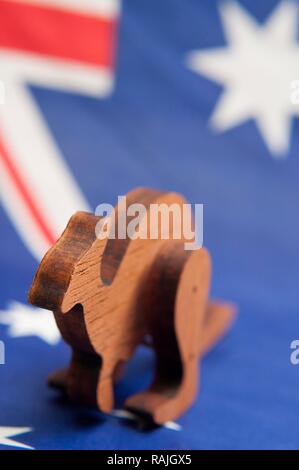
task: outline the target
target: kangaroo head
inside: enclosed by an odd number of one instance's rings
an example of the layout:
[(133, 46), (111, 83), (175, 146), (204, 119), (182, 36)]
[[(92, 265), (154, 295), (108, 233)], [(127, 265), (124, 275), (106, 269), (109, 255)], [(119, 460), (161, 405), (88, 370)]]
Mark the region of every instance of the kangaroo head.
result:
[(84, 212), (77, 212), (71, 218), (65, 230), (59, 239), (49, 251), (45, 255), (35, 275), (28, 297), (30, 303), (36, 306), (53, 311), (61, 310), (62, 304), (66, 295), (67, 295), (74, 270), (82, 256), (88, 251), (95, 240), (95, 227), (99, 218), (91, 214)]

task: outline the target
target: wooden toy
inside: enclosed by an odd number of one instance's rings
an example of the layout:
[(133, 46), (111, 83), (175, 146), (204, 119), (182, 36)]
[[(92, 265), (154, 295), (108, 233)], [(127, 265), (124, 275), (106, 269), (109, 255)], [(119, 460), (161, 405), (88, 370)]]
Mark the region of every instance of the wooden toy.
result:
[[(213, 346), (229, 327), (235, 311), (231, 304), (208, 302), (211, 268), (210, 256), (205, 248), (192, 251), (185, 250), (183, 234), (180, 239), (164, 239), (162, 223), (158, 223), (158, 237), (154, 239), (131, 238), (102, 239), (96, 238), (96, 229), (101, 217), (79, 211), (70, 220), (62, 236), (44, 257), (35, 276), (29, 295), (29, 300), (33, 305), (52, 310), (63, 338), (72, 347), (72, 358), (69, 368), (50, 376), (49, 384), (65, 389), (70, 399), (79, 403), (98, 407), (103, 413), (112, 411), (114, 404), (113, 384), (118, 378), (123, 365), (129, 360), (138, 345), (145, 343), (150, 344), (156, 355), (156, 367), (154, 379), (149, 389), (135, 394), (127, 399), (125, 407), (157, 424), (161, 424), (178, 417), (191, 405), (196, 395), (198, 380), (198, 362), (203, 353)], [(151, 204), (176, 204), (180, 207), (187, 203), (183, 197), (175, 193), (166, 193), (145, 189), (136, 189), (127, 194), (127, 205), (142, 204), (146, 209), (146, 215), (140, 223), (149, 236), (149, 229), (145, 223), (148, 219)], [(134, 219), (124, 213), (127, 224)], [(171, 220), (171, 228), (182, 223)], [(122, 208), (116, 207), (117, 220)]]

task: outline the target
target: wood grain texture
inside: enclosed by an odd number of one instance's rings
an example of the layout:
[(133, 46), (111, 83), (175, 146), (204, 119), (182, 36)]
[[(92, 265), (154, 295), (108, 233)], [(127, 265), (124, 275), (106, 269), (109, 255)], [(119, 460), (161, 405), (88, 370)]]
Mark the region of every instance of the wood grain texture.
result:
[[(127, 408), (147, 417), (155, 423), (160, 424), (178, 417), (190, 406), (196, 395), (198, 380), (198, 361), (201, 355), (211, 347), (228, 328), (234, 315), (234, 310), (230, 304), (208, 303), (211, 269), (210, 255), (205, 248), (194, 251), (184, 251), (184, 237), (177, 239), (164, 239), (163, 224), (159, 224), (157, 239), (97, 239), (94, 231), (100, 218), (87, 213), (78, 212), (72, 218), (58, 242), (51, 248), (42, 261), (34, 279), (29, 295), (29, 301), (33, 304), (53, 311), (58, 326), (64, 339), (71, 347), (73, 352), (70, 367), (53, 375), (49, 380), (50, 384), (65, 389), (69, 397), (76, 402), (98, 407), (102, 412), (110, 412), (114, 405), (113, 385), (119, 376), (122, 365), (130, 359), (138, 345), (142, 344), (149, 335), (152, 339), (151, 344), (156, 354), (156, 370), (154, 379), (149, 389), (130, 397), (125, 404)], [(150, 204), (154, 203), (170, 205), (175, 203), (181, 206), (187, 201), (177, 193), (165, 193), (142, 188), (131, 191), (127, 196), (127, 204), (140, 203), (146, 207), (146, 215), (138, 227), (149, 231), (148, 217)], [(176, 224), (182, 224), (172, 218), (170, 234)], [(117, 207), (115, 212), (124, 211), (123, 207)], [(125, 219), (127, 224), (132, 220), (132, 216)]]

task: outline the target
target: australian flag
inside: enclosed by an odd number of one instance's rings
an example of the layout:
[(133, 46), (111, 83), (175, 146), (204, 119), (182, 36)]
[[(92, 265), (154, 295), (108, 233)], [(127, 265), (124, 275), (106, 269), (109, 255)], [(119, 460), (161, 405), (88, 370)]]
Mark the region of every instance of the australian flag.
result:
[[(297, 426), (299, 405), (299, 369), (296, 349), (299, 345), (299, 223), (298, 219), (299, 199), (299, 0), (293, 0), (30, 0), (0, 0), (0, 224), (1, 228), (0, 273), (0, 449), (299, 449)], [(70, 405), (45, 385), (47, 374), (68, 364), (70, 351), (61, 339), (51, 313), (28, 305), (26, 299), (33, 275), (41, 258), (62, 232), (70, 216), (78, 210), (92, 211), (102, 202), (115, 203), (117, 198), (138, 185), (181, 192), (191, 203), (204, 203), (204, 243), (212, 254), (213, 266), (212, 296), (235, 300), (239, 307), (239, 316), (231, 332), (202, 362), (200, 387), (195, 405), (178, 420), (147, 433), (127, 423), (135, 420), (121, 408), (125, 398), (147, 385), (151, 378), (154, 360), (151, 351), (142, 347), (137, 351), (116, 391), (116, 408), (110, 416)]]

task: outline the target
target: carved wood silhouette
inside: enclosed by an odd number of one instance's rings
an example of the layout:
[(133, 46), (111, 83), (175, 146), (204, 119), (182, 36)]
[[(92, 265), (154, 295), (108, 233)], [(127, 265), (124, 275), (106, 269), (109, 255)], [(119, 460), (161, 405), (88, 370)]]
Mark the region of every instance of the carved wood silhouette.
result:
[[(65, 389), (70, 399), (76, 402), (98, 407), (102, 412), (109, 412), (113, 409), (114, 401), (113, 385), (119, 375), (123, 364), (131, 358), (137, 346), (144, 343), (149, 336), (156, 355), (156, 367), (154, 379), (149, 389), (131, 396), (125, 403), (126, 407), (158, 424), (177, 418), (191, 405), (195, 397), (198, 383), (198, 361), (201, 355), (215, 344), (228, 328), (234, 315), (234, 308), (229, 304), (208, 302), (211, 268), (210, 256), (205, 248), (193, 251), (184, 251), (184, 238), (164, 240), (160, 225), (157, 239), (96, 239), (95, 229), (100, 218), (89, 213), (77, 212), (70, 220), (62, 236), (44, 257), (35, 276), (29, 295), (29, 301), (33, 304), (53, 311), (58, 326), (64, 339), (72, 347), (72, 357), (70, 367), (53, 375), (49, 381), (51, 385)], [(175, 193), (164, 193), (147, 189), (136, 189), (127, 194), (127, 205), (138, 203), (146, 207), (146, 216), (139, 225), (147, 222), (150, 204), (186, 204), (185, 198)], [(182, 223), (171, 219), (171, 230), (175, 223)], [(125, 218), (128, 224), (133, 216)], [(116, 212), (124, 209), (117, 207)]]

